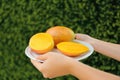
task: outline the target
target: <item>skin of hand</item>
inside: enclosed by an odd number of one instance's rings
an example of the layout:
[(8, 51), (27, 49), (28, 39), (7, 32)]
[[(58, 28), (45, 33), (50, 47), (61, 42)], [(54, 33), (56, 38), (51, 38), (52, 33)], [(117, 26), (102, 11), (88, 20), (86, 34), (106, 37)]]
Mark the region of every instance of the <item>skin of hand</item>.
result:
[(78, 60), (75, 60), (71, 58), (61, 54), (52, 52), (49, 52), (45, 54), (38, 57), (38, 59), (43, 60), (45, 61), (42, 63), (39, 62), (34, 60), (31, 60), (32, 64), (42, 73), (45, 78), (54, 78), (60, 76), (67, 75), (71, 73), (71, 70), (72, 66), (71, 68), (72, 63), (76, 62)]
[(76, 77), (81, 80), (120, 80), (120, 77), (116, 76), (112, 74), (101, 71), (91, 67), (80, 62), (74, 59), (58, 53), (53, 52), (49, 52), (47, 53), (42, 55), (38, 57), (38, 59), (43, 60), (45, 61), (42, 63), (39, 62), (34, 60), (31, 60), (32, 64), (42, 73), (45, 78), (55, 78), (61, 76), (70, 74)]
[(94, 43), (94, 38), (90, 37), (90, 36), (85, 34), (81, 34), (77, 33), (76, 35), (75, 33), (75, 38), (78, 40), (84, 41), (89, 43), (92, 44)]
[(104, 55), (115, 59), (119, 61), (120, 61), (120, 51), (119, 48), (120, 50), (120, 45), (119, 44), (115, 44), (113, 43), (107, 42), (93, 38), (87, 35), (83, 34), (76, 34), (76, 39), (84, 41), (89, 43), (94, 47), (95, 51), (96, 51)]

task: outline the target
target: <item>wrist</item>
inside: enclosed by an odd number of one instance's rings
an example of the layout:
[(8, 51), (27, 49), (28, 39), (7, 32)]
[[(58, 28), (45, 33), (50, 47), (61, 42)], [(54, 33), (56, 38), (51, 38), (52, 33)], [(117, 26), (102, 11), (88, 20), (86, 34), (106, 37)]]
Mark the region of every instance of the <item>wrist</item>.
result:
[(95, 44), (96, 40), (95, 38), (89, 37), (89, 40), (87, 42), (93, 46)]
[(75, 76), (75, 75), (77, 71), (78, 65), (81, 63), (79, 61), (75, 60), (73, 60), (70, 64), (69, 73), (74, 76)]

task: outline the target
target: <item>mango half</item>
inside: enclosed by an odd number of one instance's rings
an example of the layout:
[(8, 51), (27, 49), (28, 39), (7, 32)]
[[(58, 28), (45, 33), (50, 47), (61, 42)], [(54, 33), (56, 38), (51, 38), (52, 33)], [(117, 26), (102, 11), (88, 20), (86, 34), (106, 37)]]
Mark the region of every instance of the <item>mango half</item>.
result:
[(88, 47), (87, 47), (82, 44), (75, 42), (62, 42), (58, 44), (57, 45), (57, 49), (63, 53), (64, 54), (71, 57), (75, 57), (80, 55), (88, 51), (89, 51)]
[(30, 38), (29, 44), (29, 48), (30, 46), (31, 50), (39, 54), (43, 54), (52, 50), (54, 46), (54, 42), (52, 36), (50, 34), (46, 33), (38, 33), (34, 35)]

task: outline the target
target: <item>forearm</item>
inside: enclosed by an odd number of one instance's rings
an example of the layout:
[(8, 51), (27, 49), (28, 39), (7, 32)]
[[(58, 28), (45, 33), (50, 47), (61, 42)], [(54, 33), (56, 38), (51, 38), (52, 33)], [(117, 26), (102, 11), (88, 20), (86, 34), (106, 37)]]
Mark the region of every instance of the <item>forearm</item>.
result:
[(77, 63), (74, 63), (72, 67), (71, 74), (75, 76), (81, 80), (120, 80), (120, 77), (116, 76), (112, 74), (101, 71), (91, 67), (79, 62), (75, 62)]
[(99, 52), (104, 55), (111, 57), (119, 61), (120, 61), (120, 45), (107, 42), (106, 42), (96, 39), (93, 38), (93, 42), (91, 43), (95, 50), (95, 51)]

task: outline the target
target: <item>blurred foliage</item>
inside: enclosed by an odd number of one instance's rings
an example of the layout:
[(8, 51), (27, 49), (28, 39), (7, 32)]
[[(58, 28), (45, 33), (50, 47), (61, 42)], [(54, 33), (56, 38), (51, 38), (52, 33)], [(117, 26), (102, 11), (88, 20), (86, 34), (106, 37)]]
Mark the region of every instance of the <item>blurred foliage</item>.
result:
[[(75, 33), (84, 33), (96, 38), (106, 41), (116, 43), (120, 43), (120, 0), (0, 0), (0, 80), (50, 80), (48, 79), (43, 78), (42, 74), (35, 69), (30, 62), (29, 58), (25, 56), (24, 51), (25, 49), (28, 45), (29, 38), (34, 34), (38, 32), (43, 32), (47, 29), (53, 26), (59, 25), (66, 26), (74, 30)], [(118, 75), (120, 75), (120, 64), (119, 62), (107, 57), (97, 53), (98, 52), (94, 52), (94, 54), (88, 58), (84, 60), (83, 59), (83, 63), (87, 64), (93, 67)], [(74, 77), (69, 75), (70, 76), (65, 76), (53, 79), (54, 80), (78, 80)]]

